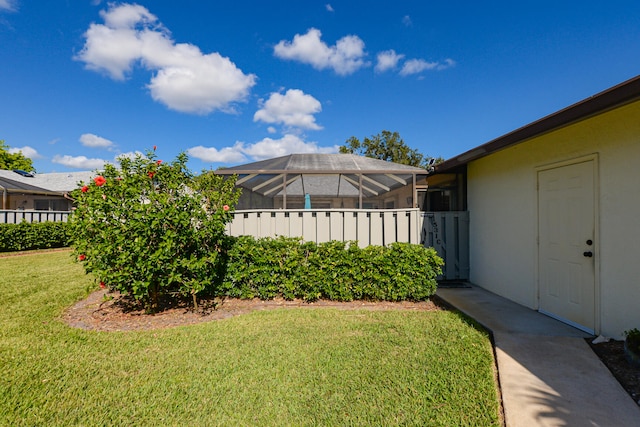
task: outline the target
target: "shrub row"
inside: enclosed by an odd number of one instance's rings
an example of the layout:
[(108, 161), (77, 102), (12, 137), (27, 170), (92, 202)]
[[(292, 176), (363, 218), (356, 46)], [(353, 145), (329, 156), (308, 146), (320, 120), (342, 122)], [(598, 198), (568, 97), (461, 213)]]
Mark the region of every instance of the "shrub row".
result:
[[(294, 238), (265, 238), (257, 239), (250, 236), (244, 236), (237, 238), (229, 237), (224, 244), (226, 255), (219, 260), (216, 286), (208, 291), (218, 295), (243, 299), (258, 298), (266, 300), (280, 297), (290, 300), (298, 298), (308, 301), (323, 299), (342, 301), (363, 300), (381, 301), (426, 300), (436, 291), (436, 277), (441, 273), (442, 259), (438, 257), (434, 249), (406, 243), (395, 243), (389, 246), (370, 246), (362, 249), (354, 242), (342, 242), (334, 241), (318, 244)], [(65, 247), (72, 243), (70, 225), (64, 222), (51, 222), (33, 223), (23, 222), (18, 224), (0, 224), (0, 252)]]
[(220, 294), (230, 297), (247, 299), (256, 297), (263, 299), (282, 297), (289, 300), (298, 298), (308, 301), (326, 299), (342, 301), (363, 300), (384, 301), (425, 300), (436, 291), (436, 276), (441, 273), (442, 259), (438, 257), (434, 249), (407, 243), (394, 243), (388, 246), (370, 246), (362, 249), (354, 242), (342, 242), (334, 241), (317, 244), (293, 238), (268, 238), (256, 239), (247, 235), (232, 240), (227, 255)]
[(72, 240), (69, 224), (65, 222), (50, 222), (30, 223), (24, 221), (18, 224), (0, 224), (0, 252), (6, 252), (26, 250), (66, 247), (70, 245)]

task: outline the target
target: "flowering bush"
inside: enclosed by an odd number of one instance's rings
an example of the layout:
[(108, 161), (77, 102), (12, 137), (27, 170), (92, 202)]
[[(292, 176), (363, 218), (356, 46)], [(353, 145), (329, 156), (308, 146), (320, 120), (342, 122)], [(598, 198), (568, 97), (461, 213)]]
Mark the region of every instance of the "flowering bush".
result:
[(235, 206), (241, 191), (235, 188), (235, 180), (225, 180), (220, 176), (204, 172), (196, 177), (186, 168), (187, 156), (183, 152), (172, 163), (156, 160), (154, 152), (147, 152), (146, 156), (139, 155), (134, 158), (120, 158), (120, 169), (110, 164), (89, 183), (83, 183), (71, 194), (76, 202), (76, 209), (70, 220), (75, 240), (74, 249), (78, 261), (100, 281), (101, 285), (130, 295), (141, 301), (149, 308), (157, 306), (158, 298), (164, 295), (191, 295), (197, 308), (197, 294), (206, 289), (215, 289), (221, 261), (220, 252), (225, 235), (225, 226), (232, 218), (232, 210), (228, 206)]

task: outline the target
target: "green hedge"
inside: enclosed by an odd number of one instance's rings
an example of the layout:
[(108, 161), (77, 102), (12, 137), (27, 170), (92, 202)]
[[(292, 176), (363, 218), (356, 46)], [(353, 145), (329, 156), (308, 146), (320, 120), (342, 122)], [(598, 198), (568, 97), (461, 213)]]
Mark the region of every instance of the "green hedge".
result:
[(18, 224), (0, 224), (0, 252), (5, 252), (40, 249), (66, 247), (71, 244), (71, 236), (69, 224), (65, 222), (50, 222), (30, 223), (24, 221)]
[(289, 300), (298, 298), (310, 301), (325, 299), (342, 301), (363, 300), (383, 301), (426, 300), (436, 291), (436, 276), (441, 273), (442, 259), (438, 257), (434, 249), (407, 243), (395, 243), (386, 247), (380, 246), (359, 247), (356, 242), (331, 242), (316, 244), (293, 238), (266, 238), (258, 239), (248, 236), (230, 239), (220, 293), (225, 296), (246, 299), (250, 298), (271, 299), (278, 296)]
[[(407, 243), (394, 243), (388, 246), (369, 246), (361, 249), (356, 242), (342, 242), (334, 241), (318, 244), (294, 238), (265, 238), (257, 239), (250, 236), (243, 236), (238, 238), (230, 237), (225, 240), (225, 258), (217, 282), (221, 285), (213, 292), (217, 295), (244, 299), (257, 298), (266, 300), (278, 297), (311, 301), (322, 299), (341, 301), (364, 300), (379, 301), (426, 300), (436, 291), (436, 277), (441, 273), (442, 259), (438, 257), (434, 249)], [(23, 222), (19, 224), (0, 224), (0, 252), (63, 247), (69, 246), (72, 241), (69, 224), (64, 222), (51, 222), (33, 223)]]

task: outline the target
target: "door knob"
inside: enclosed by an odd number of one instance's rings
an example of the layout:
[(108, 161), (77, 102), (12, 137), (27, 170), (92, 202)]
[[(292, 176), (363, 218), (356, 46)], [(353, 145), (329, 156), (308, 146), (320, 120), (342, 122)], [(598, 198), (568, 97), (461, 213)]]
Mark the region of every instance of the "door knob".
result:
[(584, 257), (592, 257), (593, 255), (594, 254), (590, 251), (585, 251), (583, 254)]

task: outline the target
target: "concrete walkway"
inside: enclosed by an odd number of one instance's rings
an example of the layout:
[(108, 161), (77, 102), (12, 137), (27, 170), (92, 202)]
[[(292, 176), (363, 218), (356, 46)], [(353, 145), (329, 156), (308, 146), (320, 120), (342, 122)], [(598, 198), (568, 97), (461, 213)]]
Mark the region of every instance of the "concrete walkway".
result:
[(438, 288), (437, 296), (477, 321), (493, 333), (506, 425), (507, 427), (556, 426), (622, 426), (629, 427), (640, 426), (640, 408), (626, 392), (583, 339), (591, 335), (482, 289), (474, 286), (470, 288)]

